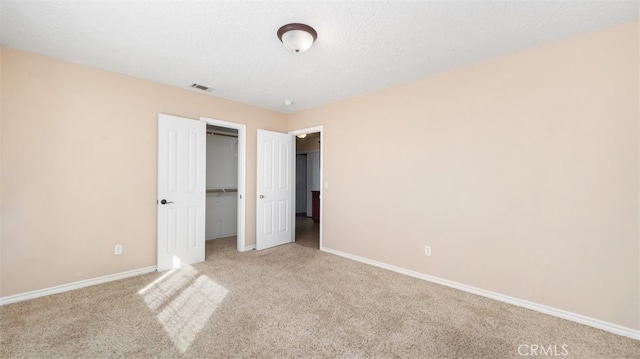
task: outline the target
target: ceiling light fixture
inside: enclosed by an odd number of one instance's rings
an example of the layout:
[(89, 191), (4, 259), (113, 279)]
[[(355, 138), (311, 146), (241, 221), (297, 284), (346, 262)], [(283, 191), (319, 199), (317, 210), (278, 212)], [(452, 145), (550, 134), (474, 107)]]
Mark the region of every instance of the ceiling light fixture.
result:
[(310, 48), (317, 38), (317, 33), (313, 28), (307, 25), (298, 23), (292, 23), (280, 27), (277, 32), (277, 36), (286, 48), (296, 53), (306, 52)]
[(301, 134), (297, 136), (298, 138), (302, 139), (306, 137), (308, 135), (306, 134)]

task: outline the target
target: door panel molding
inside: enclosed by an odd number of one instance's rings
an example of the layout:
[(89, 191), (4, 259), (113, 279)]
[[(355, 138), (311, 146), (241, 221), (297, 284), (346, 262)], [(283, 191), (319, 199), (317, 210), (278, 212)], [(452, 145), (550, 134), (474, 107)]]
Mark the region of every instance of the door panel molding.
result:
[(167, 115), (159, 113), (158, 120), (158, 167), (157, 210), (157, 270), (162, 271), (204, 261), (205, 253), (204, 245), (205, 205), (206, 124), (191, 119)]
[(263, 130), (259, 129), (257, 133), (257, 172), (256, 187), (257, 191), (256, 204), (256, 249), (260, 250), (283, 244), (292, 242), (294, 238), (294, 231), (293, 227), (295, 214), (295, 209), (293, 205), (295, 185), (294, 175), (295, 171), (295, 144), (294, 137), (288, 134)]

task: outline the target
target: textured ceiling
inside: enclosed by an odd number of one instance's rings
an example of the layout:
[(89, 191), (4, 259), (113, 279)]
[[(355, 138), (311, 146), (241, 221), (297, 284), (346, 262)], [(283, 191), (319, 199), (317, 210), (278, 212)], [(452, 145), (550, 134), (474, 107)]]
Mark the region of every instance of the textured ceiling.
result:
[[(212, 95), (286, 113), (293, 112), (337, 101), (504, 55), (553, 41), (639, 19), (639, 1), (285, 1), (159, 0), (155, 1), (81, 0), (0, 0), (1, 23), (0, 32), (2, 45), (182, 88), (198, 83), (213, 88)], [(289, 53), (275, 36), (279, 26), (292, 22), (307, 23), (318, 31), (318, 40), (310, 50), (301, 54)], [(293, 106), (284, 106), (284, 100), (293, 101)]]

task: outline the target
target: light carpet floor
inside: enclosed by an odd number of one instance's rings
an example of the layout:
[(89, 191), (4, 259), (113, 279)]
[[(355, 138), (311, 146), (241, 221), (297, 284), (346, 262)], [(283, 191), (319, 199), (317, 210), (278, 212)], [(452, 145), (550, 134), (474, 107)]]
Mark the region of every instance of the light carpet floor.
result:
[(319, 251), (307, 240), (262, 251), (235, 252), (235, 238), (208, 241), (205, 262), (179, 270), (166, 273), (154, 273), (0, 307), (0, 357), (5, 358), (218, 358), (230, 357), (265, 358), (520, 358), (530, 353), (530, 345), (555, 346), (557, 355), (569, 358), (640, 358), (640, 342), (596, 329), (359, 263)]

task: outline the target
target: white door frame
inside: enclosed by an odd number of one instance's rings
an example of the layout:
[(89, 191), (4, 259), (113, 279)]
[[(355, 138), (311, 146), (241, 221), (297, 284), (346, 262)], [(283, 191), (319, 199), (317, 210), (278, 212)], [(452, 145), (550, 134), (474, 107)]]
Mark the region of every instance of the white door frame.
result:
[[(328, 185), (324, 181), (323, 177), (324, 157), (324, 149), (323, 130), (323, 126), (318, 126), (297, 130), (289, 131), (288, 133), (295, 136), (305, 134), (320, 133), (320, 183), (321, 187), (320, 200), (320, 210), (319, 233), (319, 242), (320, 250), (324, 250), (323, 243), (323, 224), (324, 220), (323, 209), (324, 205), (323, 195), (324, 191), (328, 189)], [(297, 153), (295, 145), (296, 141), (294, 141), (293, 152), (294, 150), (294, 157)], [(294, 180), (294, 200), (293, 207), (295, 210), (295, 182)], [(295, 160), (293, 172), (295, 173)], [(295, 227), (295, 214), (294, 216), (294, 229)], [(295, 235), (294, 238), (295, 241)]]
[(200, 117), (200, 121), (204, 121), (208, 124), (220, 127), (224, 127), (238, 130), (238, 173), (237, 214), (237, 251), (242, 252), (250, 248), (245, 248), (245, 243), (246, 199), (246, 125), (225, 121), (203, 117)]

